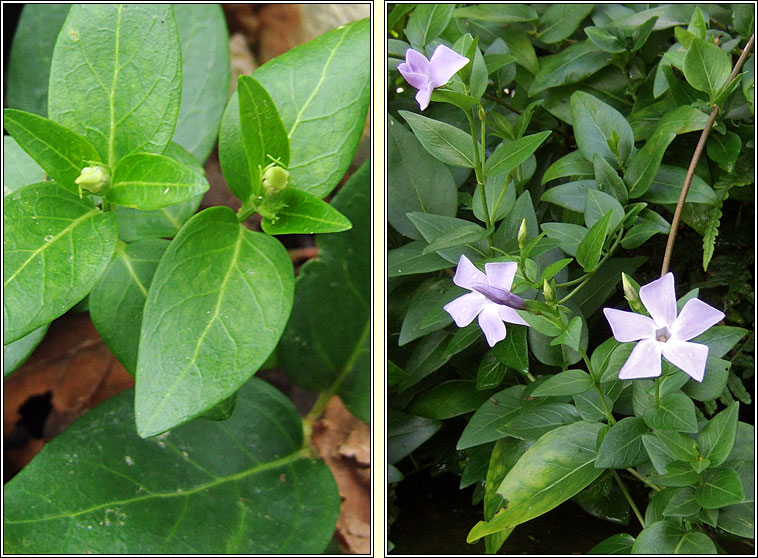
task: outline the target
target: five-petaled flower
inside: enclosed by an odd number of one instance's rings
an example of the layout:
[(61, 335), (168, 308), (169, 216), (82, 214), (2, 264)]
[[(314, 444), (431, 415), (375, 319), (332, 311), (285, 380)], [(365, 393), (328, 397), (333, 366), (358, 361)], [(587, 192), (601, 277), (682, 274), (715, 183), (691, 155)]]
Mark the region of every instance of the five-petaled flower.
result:
[(468, 63), (469, 59), (457, 53), (444, 45), (439, 45), (435, 50), (430, 61), (421, 53), (411, 49), (406, 50), (406, 61), (398, 65), (397, 69), (409, 84), (419, 90), (415, 97), (422, 111), (429, 105), (431, 95), (434, 88), (444, 85), (461, 69)]
[(471, 291), (447, 304), (443, 307), (453, 318), (458, 327), (468, 326), (478, 315), (478, 323), (485, 335), (488, 343), (491, 347), (506, 337), (506, 328), (503, 322), (524, 325), (528, 325), (513, 308), (524, 309), (524, 300), (510, 292), (517, 266), (515, 262), (494, 262), (485, 264), (485, 273), (481, 272), (465, 255), (461, 255), (453, 281), (457, 285)]
[(702, 381), (709, 349), (707, 345), (689, 342), (693, 338), (699, 335), (723, 319), (725, 314), (696, 298), (688, 299), (678, 316), (673, 274), (669, 272), (662, 277), (640, 288), (639, 297), (650, 316), (608, 308), (603, 310), (616, 340), (622, 342), (639, 341), (620, 371), (619, 379), (658, 377), (661, 373), (661, 355), (681, 369), (698, 382)]

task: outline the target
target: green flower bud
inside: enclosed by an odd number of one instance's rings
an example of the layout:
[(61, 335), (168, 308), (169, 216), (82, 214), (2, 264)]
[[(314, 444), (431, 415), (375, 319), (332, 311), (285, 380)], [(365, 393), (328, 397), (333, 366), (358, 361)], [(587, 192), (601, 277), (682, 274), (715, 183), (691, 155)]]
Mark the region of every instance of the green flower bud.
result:
[(84, 167), (81, 172), (79, 177), (75, 179), (75, 183), (85, 190), (86, 190), (92, 193), (97, 193), (110, 185), (110, 175), (108, 170), (106, 167), (99, 165), (88, 167)]
[(555, 304), (557, 301), (555, 291), (552, 286), (548, 282), (546, 278), (543, 282), (543, 293), (545, 300), (548, 304)]
[(522, 253), (527, 242), (527, 230), (526, 219), (523, 219), (519, 229), (517, 238), (519, 247)]
[(289, 183), (289, 179), (290, 175), (288, 171), (281, 167), (277, 166), (269, 166), (264, 172), (262, 179), (263, 188), (267, 194), (278, 192), (286, 188)]
[(622, 284), (625, 298), (628, 302), (630, 307), (634, 312), (646, 314), (647, 313), (639, 297), (639, 284), (627, 274), (622, 272)]

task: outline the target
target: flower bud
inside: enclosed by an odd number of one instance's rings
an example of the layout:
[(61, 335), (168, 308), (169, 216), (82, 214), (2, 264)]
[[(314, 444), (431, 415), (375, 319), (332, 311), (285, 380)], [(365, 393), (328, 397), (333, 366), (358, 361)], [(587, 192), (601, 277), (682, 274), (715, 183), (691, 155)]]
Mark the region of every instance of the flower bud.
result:
[(519, 229), (517, 238), (519, 247), (522, 253), (527, 242), (527, 230), (526, 219), (522, 219), (522, 222)]
[(98, 165), (88, 167), (84, 167), (81, 172), (79, 177), (75, 178), (75, 183), (85, 190), (86, 190), (92, 193), (97, 193), (110, 185), (110, 175), (106, 167)]
[(543, 293), (545, 300), (548, 304), (555, 304), (557, 301), (555, 291), (546, 279), (543, 282)]
[(524, 299), (503, 288), (481, 283), (473, 283), (470, 288), (483, 295), (492, 302), (510, 307), (511, 308), (522, 310), (526, 308)]
[(622, 272), (622, 282), (624, 295), (629, 304), (630, 307), (634, 312), (646, 314), (646, 312), (639, 296), (639, 285), (628, 275)]
[(288, 171), (281, 167), (277, 166), (269, 166), (264, 173), (262, 179), (263, 188), (267, 194), (278, 192), (287, 187), (290, 175)]

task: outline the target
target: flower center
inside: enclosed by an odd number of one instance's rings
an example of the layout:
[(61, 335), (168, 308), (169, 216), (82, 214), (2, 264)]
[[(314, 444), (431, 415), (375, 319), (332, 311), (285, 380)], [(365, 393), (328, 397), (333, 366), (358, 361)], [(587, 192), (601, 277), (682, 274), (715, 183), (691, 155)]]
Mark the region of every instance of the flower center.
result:
[(664, 328), (657, 329), (655, 333), (655, 336), (657, 340), (661, 342), (665, 342), (668, 341), (671, 336), (671, 334), (668, 329), (667, 327), (662, 327)]

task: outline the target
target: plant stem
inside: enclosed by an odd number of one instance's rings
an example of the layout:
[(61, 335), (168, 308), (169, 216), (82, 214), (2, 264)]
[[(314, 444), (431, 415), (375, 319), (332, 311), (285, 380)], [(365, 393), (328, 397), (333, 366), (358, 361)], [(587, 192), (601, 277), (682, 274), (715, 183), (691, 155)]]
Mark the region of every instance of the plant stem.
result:
[(652, 483), (633, 468), (627, 468), (626, 470), (631, 474), (642, 482), (647, 486), (656, 491), (656, 492), (660, 492), (662, 490), (658, 486)]
[(644, 519), (631, 496), (628, 491), (623, 481), (620, 477), (616, 471), (611, 469), (611, 472), (615, 479), (618, 485), (631, 507), (635, 515), (639, 521), (643, 529), (646, 527)]
[(582, 277), (580, 278), (561, 285), (556, 285), (561, 287), (569, 286), (579, 281), (579, 285), (570, 293), (558, 302), (558, 304), (562, 304), (571, 298), (591, 279), (594, 274), (607, 259), (611, 257), (617, 248), (623, 236), (623, 227), (619, 232), (613, 244), (601, 259), (596, 266), (595, 266)]
[(600, 387), (599, 377), (598, 379), (586, 351), (580, 348), (580, 353), (587, 367), (593, 382), (593, 386), (600, 397), (600, 400), (604, 408), (604, 413), (609, 424), (612, 425), (616, 423), (615, 419), (612, 414), (612, 412), (607, 403)]
[(660, 376), (656, 378), (655, 379), (655, 406), (658, 407), (660, 402)]
[[(664, 276), (669, 270), (674, 244), (681, 215), (686, 198), (697, 166), (705, 147), (706, 141), (720, 110), (715, 104), (706, 125), (702, 132), (690, 163), (682, 189), (678, 200), (667, 241), (661, 271), (661, 276)], [(725, 86), (729, 84), (735, 77), (743, 65), (746, 58), (754, 43), (755, 37), (753, 33), (733, 69)]]
[[(476, 139), (477, 132), (474, 118), (476, 115), (475, 109), (471, 108), (473, 114), (465, 113), (469, 122), (474, 151), (475, 165), (475, 173), (477, 182), (480, 188), (480, 194), (485, 224), (488, 231), (492, 230), (492, 224), (487, 203), (485, 187), (486, 177), (484, 171), (484, 147), (485, 125), (483, 121), (481, 125), (482, 142), (481, 149), (481, 157)], [(488, 236), (488, 240), (491, 239), (492, 231)]]

